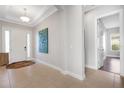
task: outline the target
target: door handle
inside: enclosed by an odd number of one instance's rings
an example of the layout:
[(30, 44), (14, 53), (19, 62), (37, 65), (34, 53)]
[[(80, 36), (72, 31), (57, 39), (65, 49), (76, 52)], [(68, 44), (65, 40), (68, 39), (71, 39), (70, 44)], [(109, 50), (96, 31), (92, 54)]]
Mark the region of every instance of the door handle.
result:
[(27, 49), (26, 45), (24, 48), (25, 52)]

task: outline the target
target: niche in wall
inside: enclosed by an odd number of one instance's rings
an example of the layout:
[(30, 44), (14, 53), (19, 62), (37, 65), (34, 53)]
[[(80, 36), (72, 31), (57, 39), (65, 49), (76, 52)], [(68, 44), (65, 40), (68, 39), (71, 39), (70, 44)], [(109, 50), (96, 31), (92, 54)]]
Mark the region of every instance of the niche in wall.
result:
[(39, 52), (42, 53), (48, 53), (48, 28), (44, 28), (46, 29), (42, 29), (40, 32), (39, 30)]

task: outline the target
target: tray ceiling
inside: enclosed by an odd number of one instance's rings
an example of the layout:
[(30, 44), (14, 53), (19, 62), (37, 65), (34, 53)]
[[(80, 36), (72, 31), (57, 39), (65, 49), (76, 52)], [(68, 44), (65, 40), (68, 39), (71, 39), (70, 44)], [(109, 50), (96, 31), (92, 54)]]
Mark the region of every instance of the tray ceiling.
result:
[[(57, 7), (56, 7), (52, 5), (12, 5), (14, 6), (10, 5), (0, 5), (0, 20), (14, 23), (25, 25), (30, 26), (32, 27), (36, 25), (47, 17), (53, 13), (57, 11)], [(25, 23), (20, 20), (20, 16), (23, 16), (24, 14), (24, 8), (28, 9), (27, 10), (27, 15), (30, 19), (30, 22), (26, 23)]]

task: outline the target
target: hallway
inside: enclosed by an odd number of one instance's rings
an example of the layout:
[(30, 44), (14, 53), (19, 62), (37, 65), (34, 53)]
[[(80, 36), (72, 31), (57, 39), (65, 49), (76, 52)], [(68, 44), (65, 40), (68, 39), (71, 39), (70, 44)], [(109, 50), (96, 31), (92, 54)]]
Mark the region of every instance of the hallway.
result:
[(120, 58), (111, 57), (107, 57), (104, 61), (104, 66), (101, 68), (99, 69), (105, 71), (119, 74), (120, 72)]

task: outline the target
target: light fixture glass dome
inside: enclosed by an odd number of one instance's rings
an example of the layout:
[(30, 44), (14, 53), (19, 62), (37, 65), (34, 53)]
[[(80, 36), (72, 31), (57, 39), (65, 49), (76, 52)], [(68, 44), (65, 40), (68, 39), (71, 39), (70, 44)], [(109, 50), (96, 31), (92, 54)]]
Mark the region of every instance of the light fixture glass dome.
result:
[(24, 22), (29, 22), (30, 20), (29, 16), (28, 18), (27, 15), (27, 10), (28, 9), (24, 8), (24, 15), (19, 18)]
[(21, 16), (20, 19), (24, 22), (29, 22), (30, 20), (30, 18), (26, 16)]

